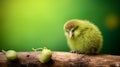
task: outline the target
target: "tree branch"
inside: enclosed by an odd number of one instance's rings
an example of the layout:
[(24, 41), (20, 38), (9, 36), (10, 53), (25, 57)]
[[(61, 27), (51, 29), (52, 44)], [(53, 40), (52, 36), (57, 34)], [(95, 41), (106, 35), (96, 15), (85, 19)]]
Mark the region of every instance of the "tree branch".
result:
[(81, 54), (77, 54), (66, 52), (53, 52), (52, 55), (52, 59), (47, 63), (40, 63), (39, 59), (38, 61), (38, 57), (40, 53), (41, 52), (18, 52), (18, 59), (17, 59), (13, 61), (11, 61), (7, 60), (4, 53), (0, 52), (0, 67), (120, 67), (120, 56), (110, 55), (89, 55)]

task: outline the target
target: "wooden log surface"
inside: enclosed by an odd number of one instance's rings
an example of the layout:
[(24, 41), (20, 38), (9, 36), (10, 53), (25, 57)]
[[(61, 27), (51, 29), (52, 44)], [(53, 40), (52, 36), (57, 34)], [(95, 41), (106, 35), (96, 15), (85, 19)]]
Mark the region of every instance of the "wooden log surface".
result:
[(18, 52), (18, 59), (14, 60), (15, 61), (10, 61), (6, 59), (5, 54), (2, 52), (0, 52), (0, 67), (120, 67), (120, 56), (110, 55), (94, 55), (78, 54), (66, 52), (54, 52), (52, 53), (52, 57), (50, 61), (47, 63), (42, 63), (38, 60), (38, 56), (40, 56), (40, 52)]

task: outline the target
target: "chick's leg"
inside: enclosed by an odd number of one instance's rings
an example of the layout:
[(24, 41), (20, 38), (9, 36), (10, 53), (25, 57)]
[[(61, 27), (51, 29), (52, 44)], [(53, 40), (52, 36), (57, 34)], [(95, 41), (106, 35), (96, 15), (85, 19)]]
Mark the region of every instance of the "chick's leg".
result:
[(69, 52), (73, 53), (82, 54), (83, 54), (81, 51), (75, 50), (73, 50)]

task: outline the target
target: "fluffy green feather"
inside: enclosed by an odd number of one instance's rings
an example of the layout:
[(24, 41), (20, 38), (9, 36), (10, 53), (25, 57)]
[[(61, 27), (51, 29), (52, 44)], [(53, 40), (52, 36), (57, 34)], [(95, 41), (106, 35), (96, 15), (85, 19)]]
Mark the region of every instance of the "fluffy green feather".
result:
[(67, 39), (68, 44), (71, 50), (74, 51), (79, 51), (80, 53), (84, 53), (89, 54), (98, 53), (100, 50), (102, 46), (103, 38), (100, 31), (99, 30), (96, 25), (95, 25), (90, 22), (85, 20), (80, 20), (75, 19), (71, 20), (65, 23), (64, 27), (65, 35)]

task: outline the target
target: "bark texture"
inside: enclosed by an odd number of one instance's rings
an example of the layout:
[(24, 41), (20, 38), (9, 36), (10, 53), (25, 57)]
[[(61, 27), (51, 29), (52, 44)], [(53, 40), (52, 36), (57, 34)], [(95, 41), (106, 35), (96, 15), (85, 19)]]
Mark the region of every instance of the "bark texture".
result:
[(66, 52), (54, 52), (52, 53), (52, 57), (50, 61), (47, 63), (42, 63), (38, 60), (38, 56), (40, 56), (40, 52), (18, 52), (18, 59), (17, 59), (13, 61), (11, 61), (7, 60), (4, 53), (0, 52), (0, 67), (120, 67), (120, 56), (110, 55), (91, 55), (81, 54), (77, 54)]

